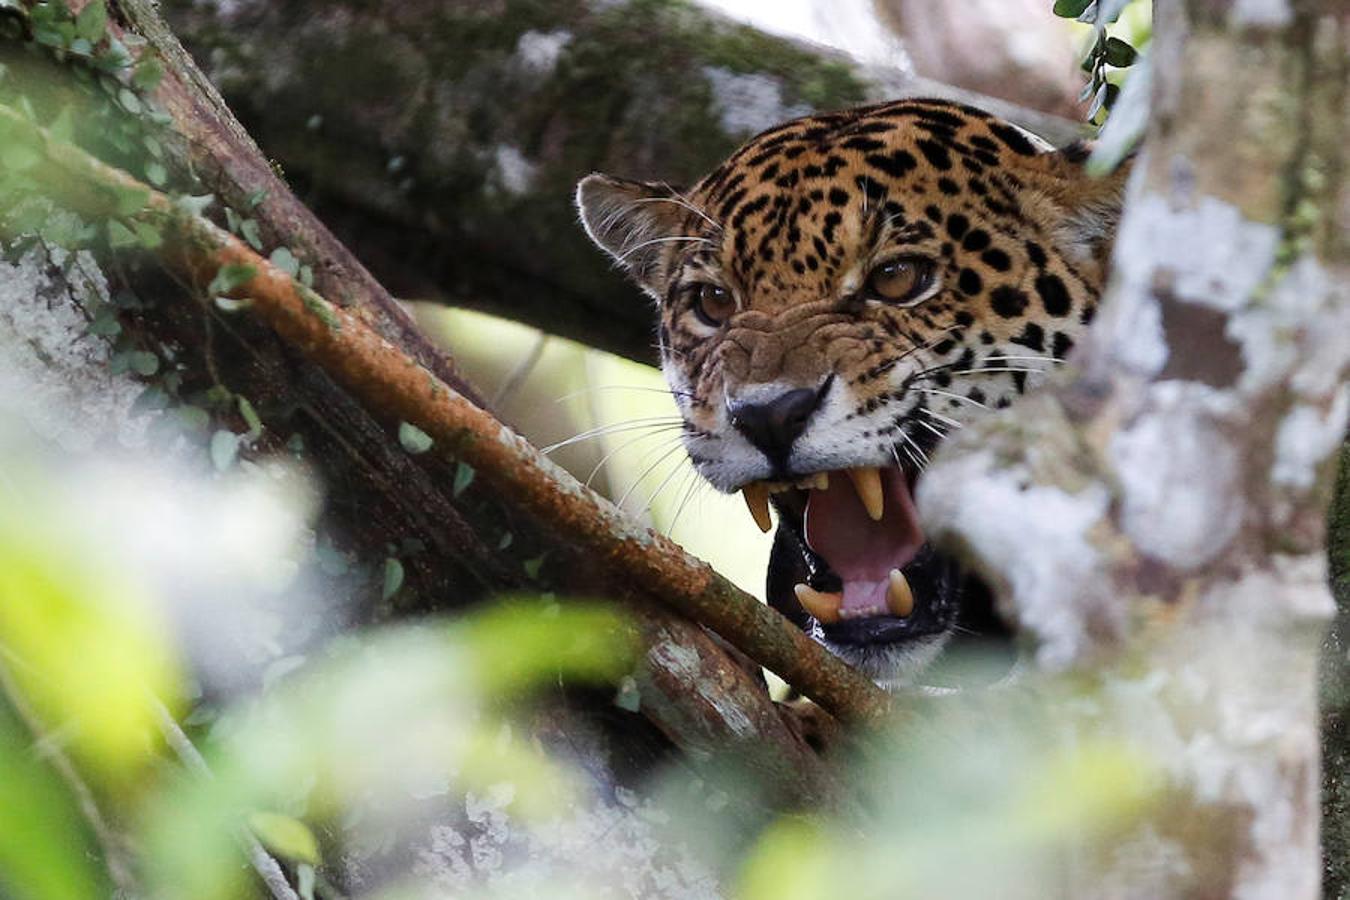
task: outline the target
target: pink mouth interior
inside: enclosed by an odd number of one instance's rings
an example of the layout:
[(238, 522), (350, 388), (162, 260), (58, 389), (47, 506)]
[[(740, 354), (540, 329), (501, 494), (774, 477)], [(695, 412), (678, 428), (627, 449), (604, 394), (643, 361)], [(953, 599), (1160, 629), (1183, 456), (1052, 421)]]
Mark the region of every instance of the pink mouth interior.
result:
[(885, 607), (889, 576), (891, 569), (901, 569), (913, 559), (923, 544), (924, 537), (905, 475), (900, 469), (881, 469), (881, 476), (885, 502), (883, 518), (875, 522), (869, 517), (846, 473), (832, 472), (829, 487), (826, 491), (810, 490), (805, 515), (805, 536), (810, 548), (825, 559), (831, 570), (844, 581), (841, 611), (846, 613)]

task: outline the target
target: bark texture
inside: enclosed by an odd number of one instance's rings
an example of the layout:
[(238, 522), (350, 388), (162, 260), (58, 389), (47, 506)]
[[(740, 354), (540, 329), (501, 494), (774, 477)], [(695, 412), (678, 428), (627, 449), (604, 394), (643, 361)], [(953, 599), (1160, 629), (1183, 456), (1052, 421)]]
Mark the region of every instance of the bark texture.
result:
[(1156, 7), (1154, 118), (1117, 243), (1114, 276), (1100, 319), (1060, 384), (962, 440), (920, 486), (920, 509), (1000, 587), (1007, 610), (1035, 640), (1041, 667), (1087, 674), (1102, 688), (1091, 728), (1143, 748), (1161, 769), (1166, 809), (1108, 852), (1104, 869), (1066, 891), (1071, 896), (1240, 897), (1314, 898), (1320, 891), (1316, 654), (1331, 608), (1324, 548), (1327, 504), (1350, 401), (1345, 381), (1350, 365), (1350, 260), (1346, 240), (1350, 193), (1345, 178), (1348, 37), (1344, 4), (1337, 2), (1174, 2)]
[(795, 115), (911, 93), (952, 95), (984, 104), (1057, 141), (1077, 136), (1073, 124), (894, 71), (869, 69), (832, 54), (727, 22), (682, 0), (623, 0), (614, 3), (456, 0), (452, 2), (200, 2), (173, 0), (163, 5), (170, 22), (251, 132), (314, 209), (397, 295), (438, 300), (507, 316), (638, 360), (655, 361), (650, 303), (611, 273), (577, 226), (571, 195), (578, 179), (594, 170), (688, 185), (752, 134)]

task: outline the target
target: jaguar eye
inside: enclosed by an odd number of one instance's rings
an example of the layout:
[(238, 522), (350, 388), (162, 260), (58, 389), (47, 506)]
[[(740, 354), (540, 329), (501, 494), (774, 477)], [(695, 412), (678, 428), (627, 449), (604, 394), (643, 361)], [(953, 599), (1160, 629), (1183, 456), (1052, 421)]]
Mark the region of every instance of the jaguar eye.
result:
[(931, 261), (915, 257), (895, 259), (882, 264), (871, 271), (867, 280), (867, 289), (874, 299), (895, 304), (905, 304), (914, 301), (931, 287), (934, 275), (934, 267)]
[(736, 303), (730, 291), (717, 285), (703, 283), (690, 287), (695, 315), (704, 324), (717, 329), (736, 312)]

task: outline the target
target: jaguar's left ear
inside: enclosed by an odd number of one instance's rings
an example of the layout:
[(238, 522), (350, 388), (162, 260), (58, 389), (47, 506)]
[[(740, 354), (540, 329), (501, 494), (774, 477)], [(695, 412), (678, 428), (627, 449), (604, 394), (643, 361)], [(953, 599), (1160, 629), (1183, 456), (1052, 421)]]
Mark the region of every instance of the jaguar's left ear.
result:
[(669, 258), (668, 249), (681, 236), (686, 207), (677, 201), (678, 193), (666, 184), (633, 181), (596, 173), (581, 180), (576, 190), (576, 205), (584, 228), (594, 242), (624, 268), (637, 284), (659, 301), (664, 295), (669, 275), (663, 262)]
[(1132, 168), (1133, 157), (1125, 159), (1111, 172), (1100, 176), (1089, 174), (1086, 163), (1094, 147), (1090, 142), (1080, 141), (1060, 149), (1041, 153), (1027, 160), (1030, 171), (1029, 186), (1033, 192), (1032, 202), (1042, 202), (1050, 205), (1041, 221), (1058, 221), (1056, 232), (1060, 250), (1072, 259), (1104, 265), (1108, 262), (1114, 237), (1120, 220), (1127, 181)]

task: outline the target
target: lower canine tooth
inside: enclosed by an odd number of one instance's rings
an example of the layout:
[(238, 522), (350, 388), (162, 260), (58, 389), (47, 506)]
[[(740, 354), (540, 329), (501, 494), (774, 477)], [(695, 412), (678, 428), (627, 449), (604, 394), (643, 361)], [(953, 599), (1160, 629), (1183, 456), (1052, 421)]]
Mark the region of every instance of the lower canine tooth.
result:
[(889, 574), (889, 581), (887, 593), (887, 607), (892, 614), (898, 617), (905, 618), (912, 614), (914, 609), (914, 598), (910, 587), (904, 575), (897, 569), (892, 569)]
[(872, 467), (864, 468), (851, 468), (846, 470), (869, 517), (874, 521), (880, 521), (884, 511), (884, 497), (878, 468)]
[(842, 593), (825, 593), (817, 591), (805, 583), (795, 585), (794, 591), (799, 602), (806, 611), (823, 624), (833, 624), (840, 621), (840, 610), (843, 598)]
[(763, 484), (758, 483), (746, 484), (742, 489), (743, 497), (754, 520), (762, 532), (766, 533), (771, 530), (772, 524), (770, 516), (768, 499), (769, 491)]

